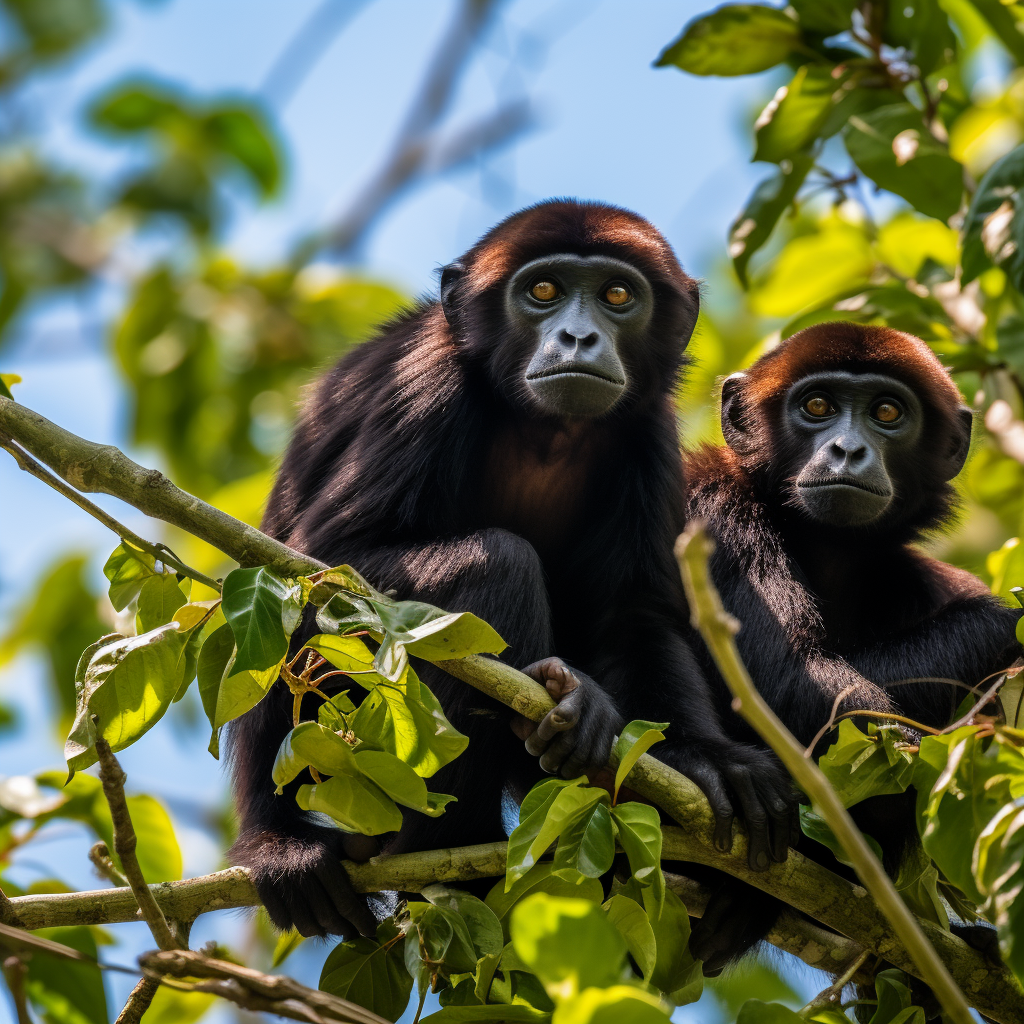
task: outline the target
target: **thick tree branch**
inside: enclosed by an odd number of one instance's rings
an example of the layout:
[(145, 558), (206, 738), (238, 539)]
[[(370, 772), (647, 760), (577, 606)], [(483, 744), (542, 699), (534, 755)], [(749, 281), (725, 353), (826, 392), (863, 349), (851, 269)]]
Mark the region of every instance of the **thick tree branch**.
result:
[(780, 758), (803, 792), (811, 798), (814, 808), (827, 821), (857, 873), (892, 926), (917, 968), (914, 973), (930, 986), (946, 1014), (958, 1024), (972, 1024), (973, 1018), (964, 996), (915, 917), (900, 896), (881, 863), (853, 821), (836, 792), (814, 760), (804, 757), (804, 749), (761, 697), (740, 658), (734, 639), (740, 625), (725, 609), (710, 577), (709, 560), (714, 545), (699, 523), (691, 523), (677, 541), (676, 552), (691, 611), (692, 623), (700, 632), (732, 694), (734, 708)]
[[(713, 818), (704, 796), (692, 782), (649, 755), (642, 756), (629, 774), (628, 786), (668, 814), (684, 828), (666, 830), (665, 859), (710, 865), (751, 883), (917, 977), (919, 970), (888, 922), (864, 890), (791, 850), (788, 860), (757, 874), (746, 867), (746, 834), (738, 828), (731, 852), (721, 853), (712, 845)], [(115, 448), (85, 441), (8, 399), (0, 398), (0, 429), (76, 487), (113, 494), (144, 512), (195, 534), (245, 565), (269, 564), (286, 575), (308, 572), (325, 567), (183, 492), (158, 473), (138, 466)], [(956, 937), (925, 922), (924, 928), (955, 980), (974, 1006), (1001, 1024), (1024, 1024), (1024, 997), (1006, 968), (993, 964)], [(493, 659), (478, 656), (440, 664), (446, 671), (537, 721), (554, 705), (544, 688), (522, 673)], [(76, 922), (86, 900), (106, 921), (134, 919), (134, 899), (115, 896), (124, 889), (96, 893), (22, 897), (10, 902), (22, 927)], [(433, 865), (426, 876), (405, 873), (413, 864), (401, 858), (413, 857), (419, 871), (426, 870), (425, 854), (409, 854), (350, 867), (355, 881), (361, 871), (381, 871), (391, 876), (379, 888), (412, 890), (435, 877)], [(227, 892), (192, 888), (192, 897), (223, 907), (250, 905), (237, 900), (249, 882), (234, 868)], [(440, 870), (440, 880), (456, 881), (502, 873), (503, 867), (489, 867), (474, 876), (472, 862)], [(189, 919), (190, 914), (170, 908), (171, 917)], [(116, 903), (127, 916), (111, 916)], [(69, 918), (53, 919), (74, 906)], [(175, 883), (186, 888), (196, 883)]]

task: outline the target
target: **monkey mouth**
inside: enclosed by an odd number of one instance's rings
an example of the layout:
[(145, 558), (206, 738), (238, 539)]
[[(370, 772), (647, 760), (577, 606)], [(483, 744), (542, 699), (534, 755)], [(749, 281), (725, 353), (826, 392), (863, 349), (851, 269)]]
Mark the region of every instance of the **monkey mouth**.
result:
[(597, 367), (576, 363), (564, 363), (552, 366), (535, 373), (527, 374), (526, 380), (533, 381), (549, 378), (588, 377), (594, 377), (620, 387), (625, 386), (625, 380), (613, 376)]
[(862, 490), (883, 498), (892, 498), (892, 491), (870, 484), (851, 476), (842, 475), (831, 477), (822, 477), (796, 481), (796, 486), (800, 489), (808, 489), (828, 487), (850, 487)]

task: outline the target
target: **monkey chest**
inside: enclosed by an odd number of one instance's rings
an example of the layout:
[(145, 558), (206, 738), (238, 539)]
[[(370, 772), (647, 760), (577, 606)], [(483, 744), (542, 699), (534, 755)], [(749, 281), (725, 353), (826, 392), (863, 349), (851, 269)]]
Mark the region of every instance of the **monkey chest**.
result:
[(584, 443), (571, 443), (572, 439), (556, 439), (548, 444), (524, 443), (521, 438), (499, 437), (489, 451), (482, 479), (480, 508), (485, 525), (506, 529), (526, 539), (542, 554), (556, 552), (577, 535), (577, 525), (586, 511), (593, 459), (591, 447)]

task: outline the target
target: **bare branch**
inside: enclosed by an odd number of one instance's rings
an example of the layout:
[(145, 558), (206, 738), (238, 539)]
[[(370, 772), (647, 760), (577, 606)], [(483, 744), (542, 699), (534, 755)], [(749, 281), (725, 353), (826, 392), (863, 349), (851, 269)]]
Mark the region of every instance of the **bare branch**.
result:
[(143, 1016), (149, 1008), (160, 987), (159, 981), (151, 978), (143, 978), (133, 988), (124, 1006), (116, 1019), (115, 1024), (139, 1024)]
[(110, 881), (114, 886), (123, 887), (129, 886), (128, 880), (113, 862), (107, 844), (100, 840), (90, 848), (88, 856), (100, 875)]
[(160, 949), (165, 950), (176, 949), (178, 943), (171, 931), (164, 914), (145, 881), (136, 855), (137, 837), (133, 827), (124, 792), (125, 775), (106, 740), (98, 736), (95, 745), (100, 767), (99, 774), (112, 819), (114, 847), (139, 909)]
[(33, 1024), (28, 1011), (25, 989), (25, 979), (27, 972), (27, 966), (18, 956), (8, 956), (3, 961), (3, 973), (15, 1006), (18, 1024)]
[(208, 956), (202, 952), (177, 950), (145, 953), (138, 960), (147, 977), (160, 980), (169, 977), (187, 979), (204, 979), (184, 986), (194, 991), (210, 992), (227, 999), (246, 1009), (277, 1014), (292, 1019), (318, 1024), (329, 1021), (338, 1021), (347, 1024), (390, 1024), (385, 1019), (358, 1005), (325, 992), (309, 988), (286, 976), (267, 974)]

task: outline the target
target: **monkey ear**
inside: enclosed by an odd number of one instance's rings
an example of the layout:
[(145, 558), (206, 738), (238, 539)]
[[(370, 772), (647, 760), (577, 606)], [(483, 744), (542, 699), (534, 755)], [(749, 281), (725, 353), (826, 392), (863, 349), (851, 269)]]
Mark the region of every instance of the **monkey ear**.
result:
[(440, 300), (445, 317), (448, 324), (454, 326), (457, 318), (456, 292), (458, 286), (466, 274), (466, 267), (461, 263), (456, 261), (444, 267), (441, 272), (440, 287)]
[(742, 387), (747, 378), (746, 373), (736, 372), (727, 377), (722, 386), (721, 411), (721, 427), (727, 445), (740, 453), (744, 453), (749, 446), (750, 438), (747, 426), (743, 421), (742, 398)]
[(966, 406), (960, 406), (957, 412), (957, 419), (949, 453), (947, 454), (945, 479), (952, 479), (960, 472), (966, 461), (970, 447), (974, 416), (972, 409)]

